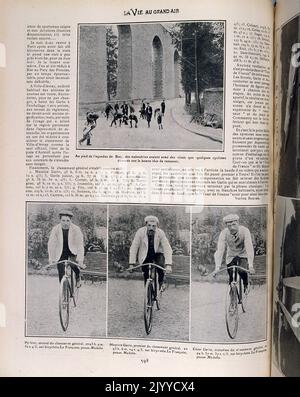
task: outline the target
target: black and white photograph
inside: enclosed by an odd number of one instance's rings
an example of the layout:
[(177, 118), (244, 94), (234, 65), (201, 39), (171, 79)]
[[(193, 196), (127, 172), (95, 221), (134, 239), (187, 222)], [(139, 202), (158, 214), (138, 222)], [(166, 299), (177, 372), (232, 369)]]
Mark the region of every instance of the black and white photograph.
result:
[(206, 343), (244, 343), (266, 340), (267, 301), (266, 258), (267, 243), (266, 238), (266, 207), (235, 207), (231, 206), (217, 207), (194, 207), (192, 215), (192, 255), (191, 278), (191, 341)]
[(78, 24), (77, 119), (77, 149), (169, 150), (224, 151), (224, 105), (225, 21), (198, 21), (194, 22), (111, 24)]
[(106, 337), (107, 242), (107, 206), (98, 204), (76, 203), (55, 203), (27, 202), (27, 265), (26, 288), (26, 336), (77, 337)]
[(281, 98), (281, 120), (280, 133), (281, 146), (279, 156), (280, 156), (278, 180), (278, 194), (282, 196), (300, 198), (300, 15), (290, 21), (282, 27), (280, 34), (281, 44), (280, 60), (281, 70), (281, 78), (279, 82)]
[(274, 293), (273, 298), (273, 359), (275, 364), (286, 377), (300, 377), (300, 243), (300, 200), (278, 197), (277, 202), (274, 254), (275, 261), (274, 265), (273, 288)]
[(189, 337), (190, 245), (190, 215), (189, 210), (181, 206), (110, 205), (109, 210), (109, 246), (108, 269), (108, 337), (153, 339), (187, 341)]

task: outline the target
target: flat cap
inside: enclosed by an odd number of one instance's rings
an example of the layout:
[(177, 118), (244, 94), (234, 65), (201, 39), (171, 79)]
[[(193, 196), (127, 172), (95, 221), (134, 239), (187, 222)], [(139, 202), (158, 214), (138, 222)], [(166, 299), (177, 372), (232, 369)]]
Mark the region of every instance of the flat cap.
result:
[(156, 216), (150, 215), (148, 216), (146, 216), (145, 219), (145, 223), (150, 222), (156, 222), (158, 225), (159, 221), (158, 218)]
[(73, 217), (73, 213), (69, 210), (66, 210), (64, 209), (59, 212), (59, 216), (63, 216), (63, 215), (71, 217)]
[(223, 222), (226, 223), (234, 221), (238, 221), (239, 220), (239, 216), (236, 214), (231, 214), (227, 215), (223, 218)]

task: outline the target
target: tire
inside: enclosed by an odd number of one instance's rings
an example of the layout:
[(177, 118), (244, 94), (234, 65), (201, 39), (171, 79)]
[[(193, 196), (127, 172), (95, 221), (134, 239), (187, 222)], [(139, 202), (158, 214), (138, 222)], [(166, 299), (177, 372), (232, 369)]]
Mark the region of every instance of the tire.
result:
[(156, 289), (155, 293), (156, 303), (157, 310), (160, 310), (161, 303), (160, 305), (161, 299), (161, 295), (162, 295), (159, 289), (158, 274), (157, 270), (155, 273)]
[(66, 331), (68, 327), (69, 322), (70, 290), (68, 279), (64, 276), (61, 281), (60, 283), (59, 304), (59, 309), (60, 321), (63, 331)]
[(78, 300), (79, 296), (79, 289), (80, 288), (76, 287), (76, 276), (74, 271), (72, 271), (71, 274), (71, 291), (73, 291), (72, 300), (73, 298), (74, 307), (78, 306), (77, 305)]
[(248, 281), (248, 292), (246, 295), (243, 290), (242, 295), (242, 309), (244, 313), (247, 311), (248, 307), (249, 295), (251, 288), (251, 284), (249, 278)]
[(237, 290), (236, 286), (233, 287), (229, 286), (228, 287), (226, 298), (225, 314), (226, 324), (227, 331), (230, 338), (233, 339), (235, 338), (237, 333), (238, 327), (238, 301)]
[(152, 281), (148, 280), (147, 281), (145, 286), (144, 299), (144, 317), (145, 329), (147, 334), (150, 334), (152, 327), (152, 321), (153, 301), (153, 294), (154, 294)]

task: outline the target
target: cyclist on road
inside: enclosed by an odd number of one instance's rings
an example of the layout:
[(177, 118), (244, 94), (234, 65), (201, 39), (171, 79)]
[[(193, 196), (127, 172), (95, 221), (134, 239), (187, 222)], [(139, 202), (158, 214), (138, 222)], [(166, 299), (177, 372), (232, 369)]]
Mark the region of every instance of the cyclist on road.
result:
[[(214, 255), (215, 261), (215, 269), (214, 273), (218, 272), (222, 263), (225, 251), (226, 251), (226, 263), (227, 267), (238, 265), (249, 270), (251, 274), (255, 273), (253, 265), (254, 257), (254, 250), (250, 232), (248, 228), (239, 224), (239, 216), (236, 214), (229, 214), (223, 218), (226, 228), (221, 231), (218, 241), (217, 250)], [(243, 281), (244, 288), (244, 292), (248, 293), (248, 273), (238, 269), (239, 274)], [(230, 284), (233, 280), (233, 269), (228, 270)]]
[[(70, 210), (61, 210), (59, 213), (60, 223), (54, 226), (50, 234), (48, 245), (49, 263), (52, 264), (59, 261), (68, 260), (77, 261), (80, 268), (85, 268), (83, 263), (84, 255), (84, 246), (83, 235), (80, 228), (71, 221), (73, 214)], [(77, 286), (80, 286), (80, 271), (77, 266), (71, 264), (72, 269), (75, 273)], [(59, 263), (57, 266), (60, 282), (64, 274), (65, 268), (64, 263)]]
[[(129, 269), (132, 269), (138, 259), (139, 264), (150, 263), (154, 263), (162, 267), (165, 267), (167, 273), (172, 273), (172, 249), (168, 240), (163, 230), (158, 227), (159, 221), (157, 217), (151, 215), (145, 217), (145, 226), (138, 229), (136, 233), (130, 248)], [(164, 289), (164, 271), (158, 268), (157, 267), (159, 287), (160, 288)], [(142, 266), (142, 270), (144, 275), (145, 284), (148, 277), (148, 266)]]

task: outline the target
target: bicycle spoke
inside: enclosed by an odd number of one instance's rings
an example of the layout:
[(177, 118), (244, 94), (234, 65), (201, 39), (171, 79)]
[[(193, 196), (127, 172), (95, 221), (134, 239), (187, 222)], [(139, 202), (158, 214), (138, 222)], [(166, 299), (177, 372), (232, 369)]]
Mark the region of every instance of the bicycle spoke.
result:
[(144, 315), (145, 329), (147, 334), (151, 333), (152, 325), (152, 318), (153, 298), (153, 288), (151, 280), (147, 280), (145, 287), (144, 306)]
[(238, 327), (238, 296), (236, 286), (229, 286), (226, 298), (226, 307), (225, 314), (227, 331), (230, 338), (234, 339), (236, 335)]
[(66, 277), (63, 277), (60, 284), (59, 306), (60, 322), (63, 330), (66, 331), (68, 326), (69, 320), (69, 308), (70, 292), (70, 288), (68, 280)]

